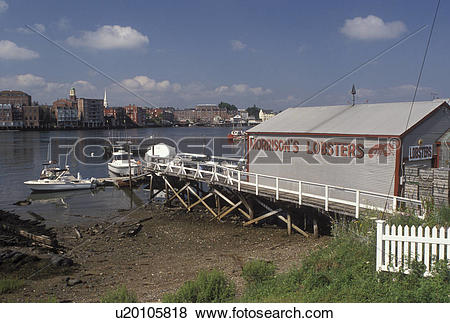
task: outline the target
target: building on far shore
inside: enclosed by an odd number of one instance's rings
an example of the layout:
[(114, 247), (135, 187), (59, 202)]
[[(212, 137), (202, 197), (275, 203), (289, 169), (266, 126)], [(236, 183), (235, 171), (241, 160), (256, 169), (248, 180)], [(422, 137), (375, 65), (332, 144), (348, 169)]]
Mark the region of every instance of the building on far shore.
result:
[(41, 119), (40, 112), (40, 107), (38, 106), (24, 106), (22, 107), (23, 117), (23, 127), (26, 128), (40, 128), (40, 123)]
[(77, 102), (70, 99), (59, 99), (53, 102), (52, 108), (52, 112), (56, 120), (56, 126), (60, 128), (71, 128), (79, 126), (79, 120), (78, 115)]
[(103, 106), (104, 100), (102, 99), (96, 99), (78, 98), (77, 101), (78, 113), (78, 117), (82, 126), (86, 128), (97, 128), (105, 126), (104, 111), (104, 104)]
[(198, 104), (194, 108), (179, 110), (174, 110), (173, 114), (176, 121), (181, 122), (200, 123), (211, 124), (218, 120), (228, 120), (230, 117), (226, 109), (227, 108), (220, 108), (215, 104)]
[(124, 106), (125, 112), (128, 117), (134, 124), (138, 126), (144, 126), (145, 116), (144, 108), (133, 105)]
[(12, 90), (3, 90), (5, 91), (0, 91), (0, 104), (10, 104), (14, 106), (30, 106), (32, 105), (31, 96), (26, 93), (22, 91)]
[(265, 111), (261, 109), (259, 112), (259, 120), (260, 118), (261, 122), (264, 122), (270, 119), (275, 116), (275, 115), (276, 114), (271, 111), (269, 111), (265, 112)]

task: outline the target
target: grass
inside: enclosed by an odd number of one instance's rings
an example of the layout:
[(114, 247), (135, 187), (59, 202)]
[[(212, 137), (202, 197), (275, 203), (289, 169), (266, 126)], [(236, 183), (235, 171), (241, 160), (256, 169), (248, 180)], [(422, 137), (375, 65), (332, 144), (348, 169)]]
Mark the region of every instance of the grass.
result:
[(24, 282), (22, 280), (14, 279), (1, 279), (0, 282), (0, 295), (3, 294), (5, 294), (11, 292), (20, 288), (24, 285)]
[(101, 303), (137, 303), (138, 301), (136, 294), (136, 293), (133, 292), (128, 290), (125, 286), (120, 286), (116, 289), (110, 291), (104, 295), (101, 299)]
[[(301, 265), (287, 272), (276, 274), (276, 268), (272, 263), (261, 260), (252, 261), (244, 265), (242, 275), (246, 282), (244, 293), (240, 298), (232, 298), (233, 292), (227, 292), (230, 285), (223, 273), (214, 271), (215, 283), (207, 284), (206, 273), (201, 274), (197, 280), (185, 283), (175, 294), (166, 295), (163, 301), (188, 302), (225, 302), (229, 301), (246, 302), (362, 302), (450, 302), (450, 273), (449, 264), (445, 261), (436, 262), (432, 276), (424, 277), (424, 264), (416, 262), (409, 265), (412, 270), (411, 274), (383, 272), (376, 272), (376, 227), (373, 219), (363, 218), (345, 223), (334, 223), (332, 232), (334, 236), (327, 245), (313, 252), (305, 258)], [(447, 211), (437, 210), (431, 219), (426, 219), (421, 223), (446, 223)], [(210, 292), (215, 289), (216, 294)], [(222, 295), (215, 297), (210, 295)]]
[(272, 262), (268, 262), (263, 260), (255, 260), (246, 263), (243, 267), (242, 271), (242, 275), (248, 284), (261, 283), (270, 279), (274, 278), (275, 274), (276, 267)]
[(294, 269), (287, 273), (278, 275), (272, 279), (258, 284), (248, 285), (242, 301), (249, 302), (450, 302), (450, 271), (447, 263), (442, 261), (436, 264), (433, 276), (424, 278), (424, 266), (421, 262), (411, 264), (413, 269), (411, 274), (380, 272), (375, 272), (375, 262), (376, 258), (375, 239), (376, 234), (374, 222), (365, 218), (345, 224), (335, 224), (333, 230), (334, 237), (328, 245), (314, 252), (305, 259), (300, 268)]
[(424, 200), (423, 203), (425, 216), (423, 220), (415, 216), (410, 216), (403, 214), (397, 214), (386, 219), (389, 224), (415, 226), (424, 226), (435, 227), (433, 226), (442, 227), (450, 227), (450, 206), (448, 205), (436, 207), (433, 200)]
[(188, 281), (176, 292), (172, 294), (166, 294), (163, 298), (163, 302), (170, 303), (222, 303), (232, 301), (235, 295), (235, 287), (233, 283), (228, 280), (222, 272), (215, 270), (203, 271), (198, 274), (196, 280)]

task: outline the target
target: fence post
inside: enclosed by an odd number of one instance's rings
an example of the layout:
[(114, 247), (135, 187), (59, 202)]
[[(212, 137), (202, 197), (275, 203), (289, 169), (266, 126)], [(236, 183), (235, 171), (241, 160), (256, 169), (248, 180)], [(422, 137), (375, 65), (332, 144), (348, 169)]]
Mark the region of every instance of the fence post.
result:
[(257, 196), (259, 192), (258, 187), (258, 181), (259, 177), (258, 179), (258, 174), (256, 174), (255, 183), (255, 193)]
[(358, 190), (356, 190), (356, 207), (355, 211), (356, 215), (355, 213), (356, 218), (359, 218), (360, 208), (360, 191)]
[(397, 209), (397, 198), (395, 195), (393, 198), (393, 202), (392, 209), (394, 213)]
[(377, 232), (376, 241), (377, 239), (376, 246), (376, 269), (377, 271), (381, 271), (382, 267), (383, 247), (383, 240), (384, 228), (385, 220), (376, 220), (377, 228)]
[(328, 185), (325, 185), (325, 211), (328, 211), (329, 201), (329, 189)]
[(279, 198), (279, 179), (280, 178), (276, 177), (276, 200), (280, 199)]

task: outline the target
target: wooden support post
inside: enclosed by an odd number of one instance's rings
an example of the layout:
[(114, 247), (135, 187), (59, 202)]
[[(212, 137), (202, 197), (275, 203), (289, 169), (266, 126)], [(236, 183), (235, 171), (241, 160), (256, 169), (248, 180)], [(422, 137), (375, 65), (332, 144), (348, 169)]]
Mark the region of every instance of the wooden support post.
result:
[(167, 186), (171, 189), (174, 194), (168, 201), (169, 202), (174, 199), (177, 198), (178, 198), (183, 205), (188, 209), (189, 209), (189, 207), (186, 203), (182, 198), (180, 195), (180, 193), (184, 190), (189, 187), (189, 183), (185, 184), (179, 191), (176, 191), (169, 182), (165, 179)]
[(282, 211), (282, 209), (277, 209), (264, 214), (256, 218), (246, 222), (242, 225), (247, 226), (253, 223), (257, 222), (274, 215)]
[[(190, 201), (190, 192), (188, 188), (186, 191), (187, 199), (187, 203), (189, 207), (191, 204)], [(189, 208), (187, 209), (190, 210)]]
[[(302, 235), (308, 238), (309, 236), (309, 234), (304, 231), (294, 224), (292, 222), (291, 225), (292, 229), (293, 229)], [(278, 215), (278, 218), (287, 224), (288, 222), (288, 220), (283, 217), (284, 216)]]
[(215, 196), (215, 200), (217, 212), (217, 214), (220, 214), (221, 213), (220, 200), (219, 196), (216, 193)]
[(319, 236), (318, 227), (317, 216), (314, 216), (313, 219), (313, 234), (314, 238), (318, 238)]
[[(220, 197), (226, 202), (232, 206), (233, 206), (233, 210), (235, 207), (236, 203), (235, 203), (226, 197), (226, 196), (216, 189), (214, 189), (214, 193), (219, 197)], [(238, 208), (238, 211), (246, 217), (246, 218), (251, 219), (250, 215), (246, 212), (240, 208)], [(240, 196), (238, 195), (241, 199), (241, 201), (237, 203), (242, 204), (245, 206), (244, 202)], [(219, 213), (220, 215), (220, 212)]]
[(149, 201), (151, 201), (153, 197), (153, 174), (150, 174), (149, 183), (149, 193), (150, 191), (149, 197)]
[(225, 216), (235, 209), (240, 205), (242, 204), (242, 201), (240, 201), (234, 205), (223, 213), (218, 216), (218, 220), (220, 220)]
[(199, 200), (197, 201), (189, 207), (189, 211), (190, 210), (196, 205), (200, 203), (201, 203), (212, 213), (214, 217), (217, 217), (217, 215), (214, 211), (205, 201), (207, 198), (213, 195), (213, 193), (208, 193), (206, 196), (202, 197), (201, 197), (190, 187), (187, 188), (191, 191), (191, 193)]
[(167, 177), (163, 177), (163, 178), (165, 182), (165, 189), (166, 199), (165, 204), (166, 206), (170, 206), (169, 193), (169, 189), (167, 184), (168, 182), (166, 178)]
[(288, 235), (291, 235), (292, 224), (291, 219), (291, 215), (289, 214), (287, 214), (287, 229)]

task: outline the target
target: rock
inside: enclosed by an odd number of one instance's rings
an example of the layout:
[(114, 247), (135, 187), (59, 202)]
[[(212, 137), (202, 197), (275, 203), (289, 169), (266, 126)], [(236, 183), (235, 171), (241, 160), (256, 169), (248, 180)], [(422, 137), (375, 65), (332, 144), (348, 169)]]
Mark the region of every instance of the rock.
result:
[(69, 267), (73, 265), (74, 264), (72, 259), (58, 255), (53, 255), (50, 260), (51, 263), (56, 266), (67, 267)]
[(14, 203), (14, 205), (21, 206), (26, 206), (31, 204), (31, 201), (27, 200), (20, 200), (22, 201), (18, 201)]
[(80, 284), (83, 282), (79, 279), (67, 277), (66, 280), (66, 285), (69, 286), (74, 286), (78, 284)]

